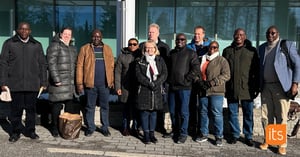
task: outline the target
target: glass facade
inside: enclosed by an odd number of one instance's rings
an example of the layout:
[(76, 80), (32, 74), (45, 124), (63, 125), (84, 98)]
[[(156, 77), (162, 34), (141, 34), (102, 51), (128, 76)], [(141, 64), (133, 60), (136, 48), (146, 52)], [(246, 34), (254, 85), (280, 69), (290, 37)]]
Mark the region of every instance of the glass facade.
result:
[[(135, 0), (136, 5), (135, 12), (135, 32), (136, 36), (141, 42), (147, 40), (147, 29), (148, 25), (154, 22), (161, 26), (160, 35), (161, 39), (174, 48), (174, 40), (176, 33), (185, 33), (190, 41), (193, 37), (193, 28), (197, 25), (201, 25), (205, 27), (207, 37), (220, 43), (221, 51), (232, 42), (233, 31), (237, 28), (244, 28), (247, 34), (247, 38), (251, 40), (255, 47), (265, 41), (265, 31), (271, 25), (275, 25), (279, 28), (281, 37), (291, 40), (296, 41), (299, 49), (300, 37), (300, 0)], [(17, 24), (21, 21), (26, 21), (30, 23), (32, 28), (32, 35), (42, 43), (45, 51), (53, 35), (65, 26), (69, 26), (73, 28), (74, 40), (78, 49), (84, 44), (90, 40), (91, 31), (95, 28), (101, 29), (103, 33), (104, 42), (111, 46), (116, 56), (117, 30), (117, 4), (119, 0), (31, 0), (30, 3), (26, 0), (1, 0), (0, 15), (1, 20), (0, 31), (0, 46), (2, 47), (3, 41), (13, 35)], [(125, 8), (129, 10), (135, 8)]]
[(291, 40), (296, 41), (299, 48), (300, 36), (300, 1), (298, 0), (245, 0), (171, 0), (167, 1), (155, 0), (147, 0), (146, 3), (143, 1), (137, 1), (136, 21), (137, 35), (140, 40), (146, 40), (147, 36), (147, 26), (151, 23), (158, 23), (161, 27), (160, 36), (164, 42), (165, 41), (173, 48), (175, 44), (174, 37), (176, 33), (186, 33), (190, 41), (193, 37), (193, 28), (198, 25), (203, 25), (206, 29), (206, 36), (212, 40), (217, 40), (220, 45), (220, 52), (232, 42), (234, 30), (237, 28), (242, 28), (246, 30), (247, 38), (252, 41), (253, 46), (256, 47), (260, 44), (265, 41), (265, 33), (267, 28), (272, 25), (276, 25), (279, 29), (281, 38), (285, 38)]

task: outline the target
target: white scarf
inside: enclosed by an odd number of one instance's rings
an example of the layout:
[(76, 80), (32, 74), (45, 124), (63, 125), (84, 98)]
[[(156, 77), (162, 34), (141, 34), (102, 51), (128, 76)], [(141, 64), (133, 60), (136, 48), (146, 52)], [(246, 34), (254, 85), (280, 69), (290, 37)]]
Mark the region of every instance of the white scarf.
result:
[(216, 52), (210, 55), (207, 54), (207, 52), (204, 56), (203, 54), (200, 67), (201, 70), (203, 65), (206, 61), (206, 60), (210, 61), (217, 57), (218, 55), (219, 57), (219, 52)]
[[(145, 53), (146, 60), (149, 64), (148, 63), (146, 75), (150, 80), (152, 82), (156, 80), (157, 78), (158, 73), (159, 75), (157, 68), (155, 58), (156, 55), (149, 56), (149, 54), (147, 53)], [(152, 79), (150, 71), (150, 67), (151, 65), (154, 74), (153, 75), (153, 81)]]

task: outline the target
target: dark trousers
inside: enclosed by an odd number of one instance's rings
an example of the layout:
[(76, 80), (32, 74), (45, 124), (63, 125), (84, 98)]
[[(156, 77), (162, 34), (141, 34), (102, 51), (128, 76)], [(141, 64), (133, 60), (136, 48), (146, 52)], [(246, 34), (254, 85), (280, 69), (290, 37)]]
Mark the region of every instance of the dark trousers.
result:
[(68, 112), (74, 114), (80, 114), (80, 104), (78, 103), (76, 103), (72, 100), (65, 100), (67, 101), (54, 102), (50, 102), (51, 110), (51, 117), (52, 125), (52, 129), (56, 131), (58, 130), (58, 126), (59, 116), (61, 112), (61, 110), (63, 106), (63, 104), (65, 105), (64, 112)]
[(15, 134), (20, 134), (22, 131), (24, 127), (22, 123), (22, 119), (23, 111), (24, 109), (26, 111), (25, 128), (25, 133), (28, 134), (34, 132), (35, 132), (35, 128), (36, 118), (35, 120), (36, 112), (36, 106), (37, 96), (38, 92), (11, 92), (12, 101), (11, 106), (11, 113), (9, 117), (12, 127), (12, 133)]

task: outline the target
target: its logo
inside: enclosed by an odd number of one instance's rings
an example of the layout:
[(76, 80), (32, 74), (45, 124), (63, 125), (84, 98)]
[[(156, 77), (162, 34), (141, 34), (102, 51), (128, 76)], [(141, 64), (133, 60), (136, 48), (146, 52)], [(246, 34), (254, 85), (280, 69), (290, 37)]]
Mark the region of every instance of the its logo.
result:
[(281, 145), (286, 143), (287, 137), (286, 124), (271, 124), (267, 126), (265, 130), (266, 139), (265, 139), (267, 144), (272, 145)]

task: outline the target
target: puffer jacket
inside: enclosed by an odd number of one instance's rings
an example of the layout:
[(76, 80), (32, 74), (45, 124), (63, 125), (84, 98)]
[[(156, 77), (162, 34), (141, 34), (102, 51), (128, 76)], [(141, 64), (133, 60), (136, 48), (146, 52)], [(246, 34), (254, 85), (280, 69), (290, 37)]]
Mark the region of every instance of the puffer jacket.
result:
[(157, 55), (155, 59), (158, 72), (157, 80), (154, 81), (156, 85), (160, 87), (153, 91), (149, 88), (150, 80), (146, 75), (148, 63), (143, 55), (137, 62), (136, 69), (136, 74), (139, 85), (138, 93), (137, 98), (137, 109), (142, 110), (162, 110), (163, 108), (162, 86), (163, 83), (167, 78), (168, 73), (166, 65), (162, 57), (158, 56)]
[(138, 85), (135, 73), (135, 69), (136, 61), (135, 63), (136, 58), (140, 55), (140, 50), (138, 49), (134, 52), (130, 52), (127, 47), (122, 49), (121, 48), (121, 52), (117, 59), (114, 72), (115, 74), (114, 79), (115, 77), (114, 83), (115, 81), (115, 90), (121, 89), (123, 94), (119, 96), (119, 101), (125, 103), (126, 103), (128, 99), (130, 93), (130, 98), (135, 99), (134, 96), (137, 90)]
[(13, 92), (23, 92), (21, 91), (37, 92), (41, 86), (47, 87), (47, 64), (45, 56), (43, 52), (42, 45), (30, 35), (29, 39), (27, 43), (23, 43), (17, 35), (16, 35), (11, 38), (5, 41), (3, 45), (2, 51), (0, 57), (0, 86), (7, 86)]
[(230, 100), (230, 99), (239, 100), (245, 100), (254, 99), (258, 95), (259, 91), (259, 59), (258, 54), (256, 48), (254, 48), (249, 40), (246, 40), (244, 46), (238, 48), (233, 42), (231, 45), (224, 49), (222, 54), (227, 60), (229, 64), (231, 73), (231, 78), (226, 84), (226, 98)]
[[(49, 86), (48, 90), (49, 94), (49, 100), (53, 102), (55, 102), (73, 99), (73, 95), (75, 91), (75, 67), (77, 55), (76, 49), (75, 47), (70, 45), (70, 46), (65, 45), (60, 39), (58, 35), (57, 35), (53, 38), (52, 42), (47, 49), (47, 59), (48, 63), (49, 79)], [(54, 85), (56, 84), (54, 83), (59, 83), (60, 82), (63, 84), (59, 86)]]

